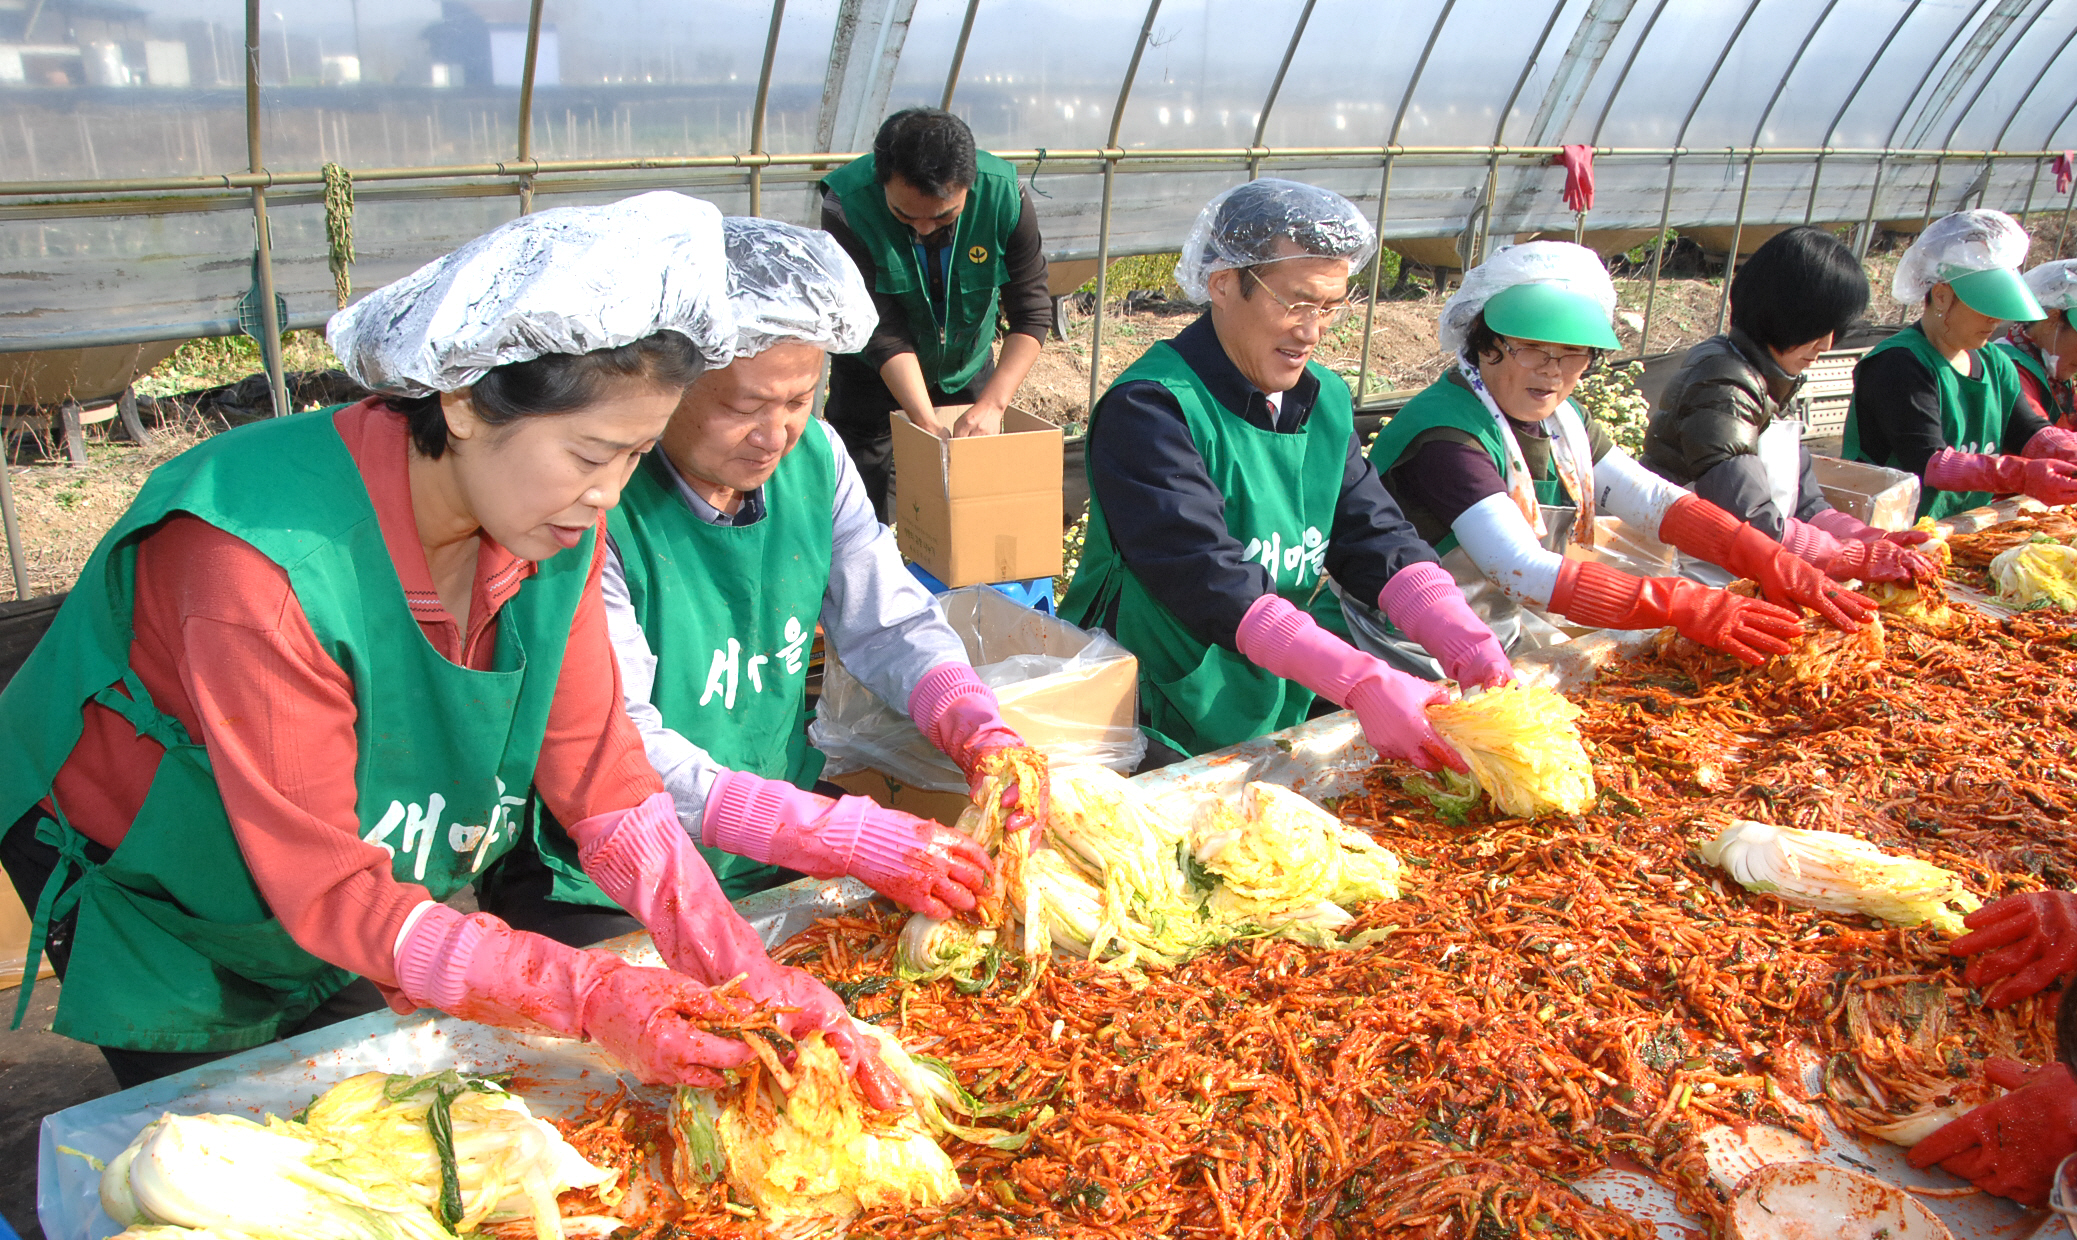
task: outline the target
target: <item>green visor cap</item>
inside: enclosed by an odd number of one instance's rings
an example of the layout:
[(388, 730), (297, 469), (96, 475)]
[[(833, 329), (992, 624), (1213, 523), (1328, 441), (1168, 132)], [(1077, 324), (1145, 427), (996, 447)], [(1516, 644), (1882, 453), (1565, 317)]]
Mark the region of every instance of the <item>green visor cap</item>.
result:
[(1595, 300), (1551, 284), (1523, 283), (1504, 289), (1484, 302), (1483, 313), (1487, 326), (1500, 335), (1523, 340), (1611, 350), (1621, 347), (1605, 312)]
[(1972, 310), (1994, 319), (2018, 322), (2031, 322), (2046, 319), (2046, 314), (2018, 272), (2004, 268), (1991, 268), (1956, 277), (1948, 282), (1962, 302)]

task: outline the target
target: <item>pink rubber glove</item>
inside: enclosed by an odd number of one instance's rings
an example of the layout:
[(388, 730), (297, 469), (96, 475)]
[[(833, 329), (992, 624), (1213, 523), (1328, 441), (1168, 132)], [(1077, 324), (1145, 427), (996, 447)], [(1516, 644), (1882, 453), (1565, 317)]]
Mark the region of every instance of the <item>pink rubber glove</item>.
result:
[(1823, 571), (1841, 548), (1842, 541), (1817, 525), (1790, 518), (1785, 521), (1780, 543), (1786, 551)]
[[(910, 716), (925, 738), (954, 761), (969, 780), (970, 795), (979, 799), (988, 774), (982, 762), (990, 753), (1029, 746), (1003, 719), (994, 693), (965, 662), (944, 663), (925, 675), (912, 692), (908, 703)], [(1004, 792), (1000, 803), (1007, 809), (1019, 806), (1044, 806), (1046, 789), (1024, 789), (1014, 781)], [(1016, 814), (1006, 824), (1008, 830), (1025, 829), (1035, 833), (1039, 824), (1030, 814)]]
[(408, 1004), (391, 1003), (402, 1012), (426, 1005), (459, 1017), (510, 1029), (547, 1032), (594, 1041), (647, 1085), (677, 1084), (711, 1088), (724, 1083), (716, 1071), (746, 1065), (754, 1056), (742, 1041), (703, 1032), (702, 1026), (740, 1023), (743, 1010), (713, 996), (706, 986), (669, 970), (633, 966), (608, 951), (572, 949), (540, 935), (515, 931), (489, 914), (464, 915), (442, 904), (427, 904), (400, 940), (394, 957), (399, 987)]
[(2077, 974), (2077, 892), (2059, 891), (2012, 894), (1965, 915), (1964, 922), (1972, 931), (1950, 943), (1950, 955), (1972, 957), (1964, 973), (1965, 982), (1979, 989), (1993, 980), (1998, 983), (1985, 998), (1986, 1008), (2001, 1009)]
[(1817, 527), (1842, 542), (1864, 542), (1885, 541), (1901, 547), (1915, 547), (1931, 540), (1932, 535), (1925, 531), (1914, 529), (1886, 531), (1863, 522), (1842, 510), (1827, 508), (1814, 515), (1807, 524)]
[(1907, 1153), (1910, 1165), (1922, 1169), (1938, 1164), (1944, 1171), (1970, 1181), (1988, 1193), (2034, 1207), (2045, 1205), (2061, 1158), (2077, 1151), (2077, 1082), (2068, 1066), (2057, 1062), (2036, 1068), (2001, 1056), (1985, 1064), (1985, 1078), (2011, 1091), (1966, 1113), (1924, 1138)]
[(712, 986), (742, 976), (741, 995), (762, 1005), (794, 1009), (780, 1017), (781, 1029), (794, 1040), (820, 1029), (848, 1067), (866, 1099), (881, 1110), (900, 1106), (906, 1095), (875, 1050), (856, 1037), (843, 1004), (823, 984), (799, 969), (783, 967), (770, 959), (760, 938), (728, 901), (679, 823), (669, 794), (660, 792), (632, 809), (589, 817), (567, 828), (578, 847), (579, 864), (603, 892), (648, 928), (657, 949), (672, 969)]
[(1932, 558), (1888, 540), (1849, 542), (1824, 566), (1826, 573), (1837, 580), (1858, 580), (1866, 582), (1922, 582), (1934, 580), (1939, 574), (1938, 566)]
[(2055, 426), (2049, 426), (2042, 429), (2032, 436), (2024, 446), (2021, 455), (2029, 459), (2054, 459), (2077, 464), (2077, 433)]
[(963, 833), (856, 796), (832, 799), (745, 772), (729, 772), (717, 779), (705, 803), (702, 844), (821, 878), (852, 875), (909, 910), (942, 920), (959, 911), (971, 911), (992, 886), (993, 866), (985, 850)]
[(2031, 459), (2007, 455), (1965, 454), (1946, 447), (1930, 457), (1923, 476), (1926, 486), (1945, 491), (1985, 491), (2002, 495), (2023, 493), (2051, 507), (2077, 502), (2077, 465), (2050, 458)]
[(1465, 688), (1496, 688), (1512, 680), (1512, 666), (1493, 632), (1472, 611), (1449, 573), (1436, 563), (1423, 561), (1411, 564), (1392, 575), (1378, 597), (1378, 607), (1396, 627), (1438, 660), (1447, 676)]
[(1370, 743), (1382, 757), (1399, 758), (1430, 772), (1445, 766), (1460, 773), (1470, 773), (1462, 757), (1435, 732), (1426, 715), (1426, 706), (1449, 700), (1444, 688), (1398, 671), (1320, 628), (1313, 618), (1276, 594), (1260, 596), (1245, 614), (1235, 637), (1239, 652), (1262, 669), (1294, 681), (1338, 705), (1354, 710)]

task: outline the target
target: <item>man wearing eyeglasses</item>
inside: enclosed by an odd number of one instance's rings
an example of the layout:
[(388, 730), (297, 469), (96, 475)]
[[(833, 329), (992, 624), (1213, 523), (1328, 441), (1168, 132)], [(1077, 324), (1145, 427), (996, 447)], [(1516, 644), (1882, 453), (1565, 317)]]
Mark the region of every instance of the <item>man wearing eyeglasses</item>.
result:
[[(860, 352), (833, 356), (825, 417), (841, 436), (881, 521), (889, 520), (890, 413), (900, 410), (917, 425), (945, 437), (997, 434), (1008, 406), (1039, 354), (1053, 322), (1046, 261), (1035, 209), (1010, 164), (977, 148), (966, 122), (940, 109), (916, 106), (890, 115), (877, 133), (873, 151), (824, 178), (820, 221), (867, 276), (881, 320)], [(941, 424), (936, 409), (958, 405), (970, 406), (950, 425)], [(998, 360), (993, 354), (999, 311), (1009, 325)]]
[(1466, 687), (1504, 684), (1512, 672), (1493, 635), (1465, 606), (1451, 579), (1400, 513), (1360, 451), (1348, 385), (1311, 355), (1346, 312), (1350, 273), (1375, 251), (1375, 234), (1352, 202), (1320, 188), (1265, 177), (1224, 192), (1204, 208), (1186, 241), (1175, 277), (1189, 296), (1210, 309), (1175, 338), (1152, 347), (1114, 382), (1092, 412), (1088, 443), (1091, 508), (1084, 553), (1061, 610), (1072, 622), (1111, 631), (1139, 659), (1141, 711), (1151, 767), (1253, 738), (1306, 720), (1319, 697), (1354, 710), (1378, 753), (1429, 769), (1464, 769), (1462, 759), (1431, 730), (1424, 712), (1444, 691), (1351, 647), (1333, 587), (1373, 600)]
[[(1803, 628), (1797, 606), (1809, 607), (1843, 630), (1857, 627), (1875, 607), (1789, 552), (1771, 536), (1645, 469), (1568, 400), (1599, 353), (1619, 345), (1612, 328), (1615, 289), (1598, 254), (1569, 242), (1535, 242), (1503, 249), (1469, 273), (1442, 313), (1438, 336), (1457, 364), (1412, 400), (1382, 428), (1369, 455), (1408, 517), (1439, 555), (1471, 607), (1511, 652), (1565, 641), (1559, 620), (1580, 628), (1644, 629), (1671, 625), (1688, 638), (1755, 664), (1786, 651)], [(1680, 578), (1621, 571), (1596, 525), (1599, 512), (1758, 584), (1765, 599), (1744, 597)], [(1360, 645), (1399, 665), (1421, 670), (1426, 656), (1397, 621), (1346, 597), (1344, 605)]]

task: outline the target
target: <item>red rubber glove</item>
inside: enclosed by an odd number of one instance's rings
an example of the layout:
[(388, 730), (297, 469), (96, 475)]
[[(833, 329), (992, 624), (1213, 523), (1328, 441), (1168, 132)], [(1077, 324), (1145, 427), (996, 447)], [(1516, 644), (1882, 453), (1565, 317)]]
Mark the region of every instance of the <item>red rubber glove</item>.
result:
[(880, 806), (866, 797), (846, 796), (836, 800), (745, 772), (730, 772), (717, 779), (705, 804), (701, 841), (704, 845), (822, 878), (852, 875), (909, 910), (943, 920), (957, 911), (971, 911), (992, 886), (993, 866), (985, 850), (967, 835), (929, 820)]
[(1628, 575), (1594, 561), (1565, 560), (1551, 603), (1551, 610), (1581, 625), (1618, 629), (1658, 628), (1669, 624), (1690, 639), (1758, 666), (1769, 655), (1786, 654), (1803, 627), (1794, 612), (1764, 601), (1746, 598), (1680, 578), (1647, 578)]
[[(917, 727), (930, 742), (954, 761), (969, 780), (970, 794), (978, 799), (987, 776), (982, 759), (1001, 750), (1029, 746), (1004, 720), (993, 692), (966, 663), (948, 663), (931, 670), (910, 693), (909, 712)], [(1016, 782), (1004, 791), (1001, 803), (1005, 808), (1045, 804), (1045, 789), (1024, 789)], [(1035, 831), (1038, 823), (1027, 814), (1013, 815), (1009, 829), (1017, 829), (1017, 823)]]
[(1987, 1079), (2012, 1091), (1978, 1107), (1932, 1133), (1908, 1152), (1908, 1162), (1920, 1170), (1934, 1165), (1989, 1192), (2035, 1208), (2046, 1203), (2057, 1166), (2064, 1157), (2077, 1150), (2077, 1080), (2066, 1065), (2056, 1063), (2033, 1069), (2013, 1059), (1993, 1058), (1984, 1065)]
[(740, 993), (753, 1002), (795, 1009), (779, 1017), (782, 1030), (796, 1041), (818, 1028), (839, 1054), (869, 1102), (882, 1110), (900, 1106), (905, 1095), (875, 1051), (854, 1033), (842, 1003), (820, 982), (798, 969), (783, 967), (770, 959), (760, 938), (729, 902), (679, 823), (668, 793), (659, 793), (635, 808), (589, 817), (569, 827), (582, 867), (603, 892), (647, 927), (660, 954), (672, 969), (714, 987), (741, 976)]
[(572, 949), (536, 934), (515, 931), (487, 913), (465, 916), (443, 905), (427, 903), (398, 943), (395, 960), (399, 987), (409, 1007), (391, 1000), (403, 1012), (427, 1005), (462, 1018), (511, 1029), (549, 1032), (593, 1041), (645, 1084), (678, 1084), (712, 1088), (724, 1083), (716, 1070), (746, 1065), (754, 1056), (742, 1041), (703, 1032), (702, 1026), (740, 1023), (744, 1009), (715, 998), (706, 986), (669, 970), (632, 966), (608, 951)]
[(1985, 1006), (1994, 1010), (2005, 1007), (2077, 974), (2077, 892), (2049, 891), (2009, 895), (1966, 915), (1963, 923), (1973, 931), (1949, 944), (1950, 955), (1972, 957), (1963, 974), (1969, 986), (1981, 989), (1987, 982), (1998, 982), (1986, 997)]
[(2077, 464), (2077, 433), (2060, 427), (2048, 426), (2035, 433), (2023, 447), (2021, 455), (2030, 459), (2054, 459)]
[(1806, 607), (1817, 612), (1838, 629), (1852, 631), (1877, 610), (1875, 602), (1837, 585), (1812, 565), (1796, 557), (1758, 528), (1741, 522), (1706, 500), (1688, 494), (1675, 502), (1662, 520), (1657, 537), (1687, 554), (1708, 561), (1756, 582), (1767, 599), (1778, 604)]
[(1390, 578), (1378, 597), (1378, 606), (1392, 624), (1439, 661), (1447, 677), (1465, 688), (1496, 688), (1513, 680), (1511, 664), (1495, 635), (1470, 608), (1453, 579), (1439, 564), (1423, 561), (1406, 566)]
[(2028, 459), (2022, 456), (1967, 454), (1944, 447), (1929, 460), (1923, 476), (1926, 486), (1945, 491), (1985, 491), (2001, 495), (2021, 493), (2051, 507), (2077, 502), (2077, 465), (2051, 458)]
[(1356, 713), (1368, 740), (1381, 756), (1406, 760), (1422, 770), (1435, 771), (1445, 766), (1462, 774), (1470, 773), (1462, 756), (1436, 733), (1426, 715), (1426, 706), (1449, 700), (1443, 687), (1397, 671), (1319, 627), (1312, 617), (1278, 595), (1260, 596), (1246, 613), (1235, 636), (1239, 652), (1262, 669), (1291, 680)]

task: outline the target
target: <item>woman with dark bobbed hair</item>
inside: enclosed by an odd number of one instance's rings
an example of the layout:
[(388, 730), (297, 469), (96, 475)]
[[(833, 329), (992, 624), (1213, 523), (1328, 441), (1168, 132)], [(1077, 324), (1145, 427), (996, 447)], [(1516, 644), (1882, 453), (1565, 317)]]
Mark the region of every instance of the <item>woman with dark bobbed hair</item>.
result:
[[(623, 708), (600, 587), (603, 519), (705, 365), (727, 363), (736, 332), (725, 293), (720, 214), (708, 203), (661, 191), (607, 206), (544, 211), (509, 223), (336, 315), (329, 338), (351, 374), (381, 394), (358, 404), (274, 419), (213, 437), (157, 470), (97, 550), (48, 632), (0, 700), (0, 862), (35, 916), (35, 939), (64, 977), (55, 1030), (99, 1047), (124, 1087), (370, 1010), (430, 1007), (488, 1024), (593, 1040), (644, 1082), (710, 1085), (752, 1057), (744, 1042), (709, 1032), (741, 1021), (742, 1002), (776, 1006), (791, 1037), (823, 1028), (878, 1101), (889, 1101), (834, 995), (806, 974), (774, 964), (688, 840)], [(564, 824), (586, 874), (649, 928), (668, 968), (637, 967), (606, 951), (582, 951), (442, 903), (513, 846), (530, 790)], [(734, 998), (710, 991), (736, 978)]]
[(1866, 312), (1869, 286), (1857, 260), (1839, 239), (1818, 227), (1800, 226), (1782, 232), (1762, 245), (1732, 279), (1729, 333), (1709, 338), (1690, 349), (1680, 370), (1664, 389), (1648, 424), (1643, 464), (1780, 541), (1789, 551), (1838, 580), (1903, 581), (1930, 575), (1934, 567), (1926, 557), (1907, 548), (1929, 537), (1916, 532), (1886, 533), (1830, 506), (1816, 480), (1810, 453), (1801, 443), (1803, 426), (1786, 412), (1803, 383), (1805, 370)]

